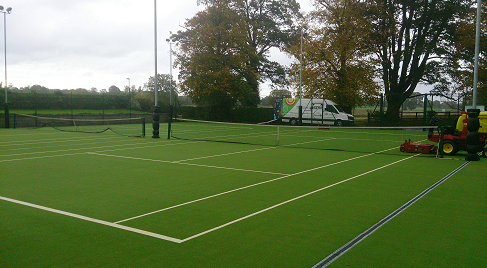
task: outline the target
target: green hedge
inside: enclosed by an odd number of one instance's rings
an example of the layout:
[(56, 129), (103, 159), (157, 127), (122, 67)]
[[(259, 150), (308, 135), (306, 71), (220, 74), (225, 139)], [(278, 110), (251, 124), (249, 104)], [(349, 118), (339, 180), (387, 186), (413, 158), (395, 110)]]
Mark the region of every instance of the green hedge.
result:
[[(9, 92), (8, 97), (9, 106), (11, 109), (28, 110), (52, 109), (53, 110), (87, 109), (98, 110), (107, 109), (129, 109), (130, 96), (126, 94), (68, 94), (60, 92), (50, 93), (37, 93), (31, 92), (27, 93)], [(4, 94), (0, 94), (2, 98), (4, 100)]]
[(182, 106), (179, 112), (183, 118), (189, 119), (193, 119), (213, 121), (233, 122), (244, 123), (255, 123), (266, 122), (272, 120), (274, 115), (274, 109), (272, 108), (239, 107), (234, 108), (229, 110), (218, 107), (202, 107), (186, 106)]

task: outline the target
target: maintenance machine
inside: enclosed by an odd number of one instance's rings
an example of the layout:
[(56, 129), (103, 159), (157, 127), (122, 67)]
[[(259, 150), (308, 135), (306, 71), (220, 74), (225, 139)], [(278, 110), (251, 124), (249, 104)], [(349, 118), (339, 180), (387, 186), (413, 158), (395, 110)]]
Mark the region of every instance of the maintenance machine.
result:
[[(465, 112), (460, 112), (461, 114), (456, 123), (456, 126), (444, 126), (443, 145), (443, 150), (444, 154), (449, 155), (455, 155), (459, 151), (467, 151), (467, 138), (468, 128), (467, 130), (468, 114)], [(478, 152), (482, 152), (482, 156), (487, 157), (487, 148), (485, 147), (487, 139), (487, 111), (481, 111), (479, 117), (480, 127), (478, 131), (479, 133), (479, 137)], [(430, 133), (428, 136), (428, 140), (438, 143), (440, 142), (440, 135)]]

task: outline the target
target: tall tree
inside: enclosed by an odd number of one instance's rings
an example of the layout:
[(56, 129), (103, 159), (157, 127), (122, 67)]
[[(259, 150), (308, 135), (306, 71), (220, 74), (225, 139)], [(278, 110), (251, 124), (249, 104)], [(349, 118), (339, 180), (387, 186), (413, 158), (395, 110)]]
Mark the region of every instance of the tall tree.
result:
[[(177, 53), (177, 62), (184, 72), (181, 76), (185, 90), (201, 91), (201, 89), (188, 89), (189, 83), (185, 83), (186, 79), (191, 79), (187, 74), (198, 74), (194, 81), (198, 80), (200, 85), (206, 83), (204, 78), (224, 73), (228, 74), (223, 80), (222, 86), (233, 84), (235, 88), (246, 93), (236, 97), (244, 105), (256, 106), (259, 101), (259, 84), (263, 79), (268, 79), (277, 84), (286, 84), (286, 73), (283, 66), (269, 59), (269, 50), (274, 47), (281, 49), (289, 45), (295, 36), (295, 23), (301, 16), (298, 5), (295, 0), (274, 1), (270, 0), (208, 0), (200, 2), (208, 6), (205, 11), (199, 13), (185, 24), (186, 31), (178, 32), (173, 38), (181, 48), (181, 53)], [(219, 49), (209, 48), (218, 42), (222, 44)], [(205, 56), (212, 55), (212, 61), (200, 60)], [(199, 60), (200, 69), (190, 65)], [(206, 66), (208, 67), (205, 76), (200, 71)]]
[[(437, 72), (431, 79), (432, 83), (435, 83), (434, 90), (435, 93), (454, 99), (464, 96), (470, 98), (473, 87), (475, 43), (476, 21), (476, 8), (472, 7), (459, 18), (456, 22), (458, 26), (455, 32), (455, 41), (453, 46), (449, 50), (450, 54), (447, 61), (441, 66), (441, 72)], [(487, 104), (487, 42), (487, 16), (487, 6), (482, 6), (479, 64), (478, 91), (478, 102), (481, 104)]]
[[(167, 110), (169, 106), (170, 102), (170, 95), (173, 100), (177, 95), (178, 91), (177, 90), (177, 83), (172, 79), (171, 75), (167, 74), (158, 74), (157, 82), (158, 86), (158, 103), (160, 103), (161, 109), (163, 111)], [(151, 76), (145, 86), (145, 90), (153, 93), (155, 84), (154, 76)], [(154, 94), (150, 94), (151, 103), (154, 103)], [(133, 94), (136, 88), (132, 85), (132, 92)]]
[(459, 15), (471, 6), (472, 0), (370, 0), (376, 7), (372, 15), (375, 28), (371, 33), (371, 38), (376, 47), (376, 54), (382, 68), (382, 78), (388, 103), (386, 119), (391, 122), (399, 119), (400, 108), (405, 99), (413, 93), (417, 86), (428, 73), (437, 71), (438, 64), (448, 53), (448, 47), (452, 46), (453, 35)]
[(171, 36), (177, 43), (181, 51), (176, 54), (176, 66), (180, 67), (181, 90), (192, 98), (195, 103), (204, 104), (211, 106), (224, 106), (228, 109), (234, 106), (238, 100), (243, 100), (253, 93), (251, 87), (260, 78), (252, 69), (249, 63), (255, 59), (255, 51), (246, 38), (244, 30), (239, 26), (242, 22), (241, 18), (224, 3), (208, 6), (205, 11), (199, 13), (185, 23), (186, 31)]
[[(352, 106), (366, 104), (378, 95), (379, 88), (375, 79), (375, 67), (368, 56), (371, 51), (370, 41), (368, 35), (371, 26), (366, 15), (368, 8), (366, 2), (359, 0), (315, 0), (315, 10), (309, 14), (308, 18), (310, 27), (308, 36), (304, 39), (303, 82), (305, 86), (305, 95), (322, 97), (333, 100), (350, 111)], [(292, 53), (299, 59), (300, 45), (293, 47)], [(300, 64), (296, 63), (294, 67), (295, 73), (299, 70)]]

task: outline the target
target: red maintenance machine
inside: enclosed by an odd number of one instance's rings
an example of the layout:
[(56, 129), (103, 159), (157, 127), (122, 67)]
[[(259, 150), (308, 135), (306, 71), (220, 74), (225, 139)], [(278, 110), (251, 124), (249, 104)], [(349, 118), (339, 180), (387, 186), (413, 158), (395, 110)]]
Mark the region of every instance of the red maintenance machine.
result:
[[(468, 128), (467, 130), (468, 114), (465, 112), (461, 112), (461, 115), (457, 121), (456, 126), (444, 126), (443, 142), (443, 146), (442, 148), (445, 155), (455, 155), (459, 151), (466, 151), (467, 147), (467, 136)], [(487, 157), (487, 148), (485, 147), (487, 139), (487, 111), (482, 111), (479, 116), (480, 127), (478, 131), (479, 133), (479, 137), (478, 152), (482, 152), (482, 156)], [(428, 136), (428, 140), (438, 143), (440, 143), (440, 135), (430, 133)]]
[(438, 149), (438, 147), (432, 144), (421, 143), (413, 142), (409, 139), (409, 141), (407, 141), (403, 144), (400, 147), (400, 151), (403, 152), (413, 153), (430, 154), (436, 154)]

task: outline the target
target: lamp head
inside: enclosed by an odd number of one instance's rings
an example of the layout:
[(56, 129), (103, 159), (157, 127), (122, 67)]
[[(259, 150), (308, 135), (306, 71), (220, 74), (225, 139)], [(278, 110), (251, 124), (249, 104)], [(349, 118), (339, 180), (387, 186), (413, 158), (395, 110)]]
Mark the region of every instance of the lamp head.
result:
[(0, 11), (3, 11), (4, 9), (4, 7), (2, 6), (0, 6)]
[(6, 10), (7, 13), (10, 13), (12, 9), (11, 7), (8, 7)]

